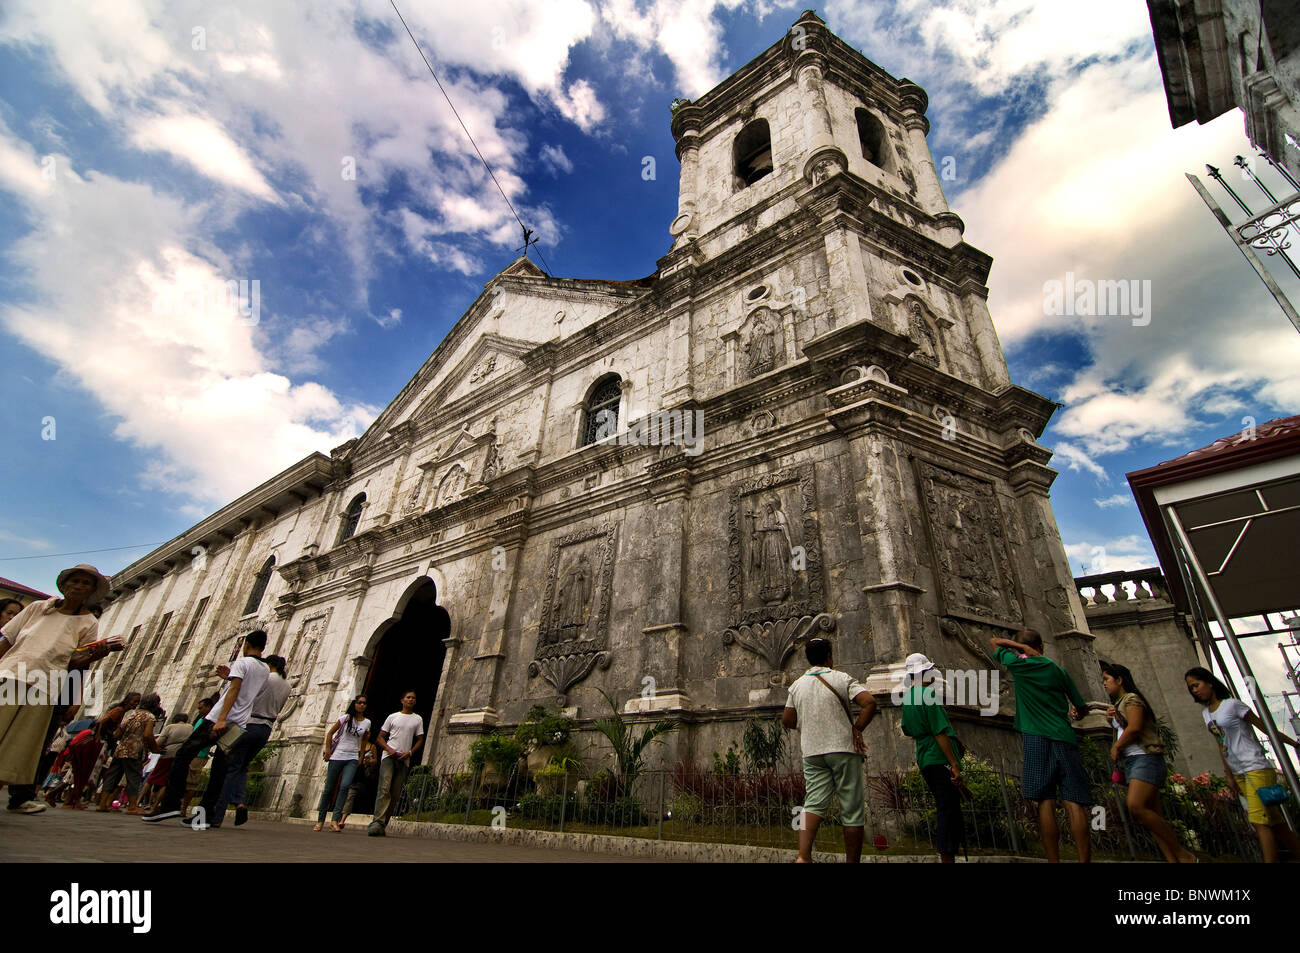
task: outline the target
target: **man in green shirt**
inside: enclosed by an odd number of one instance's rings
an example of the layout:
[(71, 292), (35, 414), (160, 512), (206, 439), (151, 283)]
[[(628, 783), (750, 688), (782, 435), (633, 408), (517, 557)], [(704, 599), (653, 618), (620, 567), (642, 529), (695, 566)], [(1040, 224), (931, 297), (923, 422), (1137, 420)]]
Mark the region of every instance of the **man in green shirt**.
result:
[(958, 742), (941, 700), (944, 687), (934, 670), (935, 666), (923, 653), (913, 653), (906, 658), (906, 689), (901, 706), (901, 726), (905, 735), (915, 740), (917, 765), (936, 802), (937, 824), (936, 846), (942, 863), (954, 863), (957, 848), (964, 841), (964, 825), (960, 805), (959, 785), (962, 777)]
[(1035, 630), (1024, 628), (1018, 634), (1019, 641), (996, 637), (991, 640), (995, 659), (1009, 670), (1014, 680), (1016, 699), (1015, 729), (1022, 734), (1024, 797), (1038, 802), (1040, 830), (1048, 862), (1059, 862), (1059, 833), (1055, 812), (1058, 787), (1065, 802), (1080, 862), (1090, 861), (1089, 819), (1087, 807), (1092, 804), (1091, 792), (1080, 758), (1077, 736), (1071, 724), (1086, 715), (1086, 705), (1075, 683), (1059, 665), (1044, 656), (1041, 636)]

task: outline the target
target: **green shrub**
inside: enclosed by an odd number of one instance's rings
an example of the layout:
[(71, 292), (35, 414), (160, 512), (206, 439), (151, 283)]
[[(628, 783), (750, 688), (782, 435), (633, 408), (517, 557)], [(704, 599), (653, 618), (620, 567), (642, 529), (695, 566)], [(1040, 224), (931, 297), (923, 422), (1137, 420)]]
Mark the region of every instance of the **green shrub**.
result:
[(688, 824), (695, 824), (701, 820), (703, 812), (703, 804), (700, 798), (693, 794), (686, 792), (679, 792), (666, 804), (667, 812), (673, 821)]
[(572, 719), (558, 713), (549, 711), (542, 706), (538, 705), (532, 707), (514, 733), (514, 739), (526, 748), (567, 744), (576, 723)]
[(775, 719), (764, 720), (750, 719), (746, 724), (742, 739), (746, 770), (752, 773), (761, 773), (775, 771), (784, 756), (785, 751), (786, 733), (780, 721)]
[(565, 798), (558, 794), (549, 796), (545, 796), (530, 792), (521, 797), (517, 806), (517, 811), (520, 816), (527, 819), (544, 821), (550, 824), (556, 824), (560, 821), (562, 813), (565, 818), (573, 818), (577, 812), (578, 802), (576, 795), (572, 794)]
[(509, 775), (525, 753), (524, 746), (513, 738), (494, 733), (474, 742), (471, 746), (469, 762), (470, 767), (476, 770), (482, 769), (486, 764), (490, 764), (503, 774)]

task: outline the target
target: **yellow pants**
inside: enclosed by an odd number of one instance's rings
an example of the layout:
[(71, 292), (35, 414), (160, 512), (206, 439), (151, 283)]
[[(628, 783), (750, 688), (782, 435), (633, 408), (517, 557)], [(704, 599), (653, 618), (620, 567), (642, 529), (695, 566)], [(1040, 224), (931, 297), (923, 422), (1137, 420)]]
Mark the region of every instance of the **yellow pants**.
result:
[(0, 782), (18, 785), (32, 785), (39, 764), (44, 740), (54, 709), (51, 705), (0, 705)]
[(1285, 823), (1280, 807), (1265, 805), (1257, 794), (1260, 788), (1277, 784), (1276, 772), (1272, 769), (1258, 769), (1234, 776), (1239, 789), (1246, 805), (1249, 821), (1253, 824), (1258, 824), (1270, 826)]

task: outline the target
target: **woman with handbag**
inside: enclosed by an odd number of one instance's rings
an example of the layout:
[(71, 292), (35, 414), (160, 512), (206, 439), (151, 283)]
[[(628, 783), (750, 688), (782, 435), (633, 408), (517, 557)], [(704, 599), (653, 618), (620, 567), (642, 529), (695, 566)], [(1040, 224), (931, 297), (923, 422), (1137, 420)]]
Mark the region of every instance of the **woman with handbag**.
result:
[(333, 816), (329, 826), (331, 831), (339, 832), (346, 799), (359, 765), (363, 750), (368, 747), (371, 722), (365, 716), (367, 701), (365, 695), (359, 695), (351, 701), (345, 713), (331, 728), (326, 737), (323, 755), (328, 764), (326, 779), (318, 807), (318, 819), (313, 831), (322, 831), (333, 792)]
[(915, 740), (917, 765), (936, 802), (937, 822), (936, 846), (942, 863), (955, 863), (956, 850), (964, 843), (964, 822), (961, 810), (961, 800), (970, 798), (960, 767), (961, 747), (942, 704), (943, 684), (936, 674), (926, 677), (936, 666), (921, 652), (907, 656), (903, 699), (901, 707), (901, 726), (905, 735)]
[[(1203, 706), (1202, 716), (1208, 729), (1218, 742), (1229, 786), (1244, 801), (1249, 819), (1257, 834), (1265, 863), (1278, 863), (1278, 839), (1285, 844), (1293, 859), (1300, 858), (1300, 839), (1286, 824), (1280, 808), (1290, 796), (1278, 783), (1276, 773), (1253, 730), (1266, 731), (1263, 722), (1245, 703), (1233, 697), (1220, 680), (1204, 667), (1194, 667), (1186, 672), (1185, 681), (1192, 698)], [(1283, 735), (1282, 741), (1300, 750), (1300, 743)]]
[(1103, 685), (1113, 703), (1105, 712), (1118, 732), (1110, 751), (1111, 760), (1117, 764), (1127, 785), (1126, 805), (1131, 815), (1151, 833), (1167, 863), (1196, 863), (1197, 857), (1181, 844), (1160, 810), (1160, 789), (1164, 787), (1168, 773), (1155, 715), (1146, 699), (1136, 686), (1130, 670), (1123, 665), (1102, 663)]

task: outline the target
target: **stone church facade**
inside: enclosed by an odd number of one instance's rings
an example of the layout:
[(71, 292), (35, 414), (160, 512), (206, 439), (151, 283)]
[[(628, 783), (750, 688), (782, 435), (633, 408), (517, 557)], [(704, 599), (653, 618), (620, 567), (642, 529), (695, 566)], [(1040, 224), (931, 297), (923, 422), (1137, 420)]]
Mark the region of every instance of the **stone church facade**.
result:
[[(801, 643), (813, 633), (834, 639), (837, 664), (884, 690), (884, 716), (868, 731), (874, 769), (911, 763), (887, 696), (891, 673), (909, 652), (924, 651), (945, 668), (991, 668), (987, 637), (1034, 626), (1090, 698), (1102, 698), (1092, 641), (1049, 502), (1051, 452), (1037, 442), (1055, 405), (1010, 381), (987, 303), (990, 257), (962, 241), (963, 223), (947, 206), (927, 143), (926, 93), (874, 66), (807, 12), (780, 41), (696, 102), (678, 102), (671, 122), (682, 174), (671, 248), (649, 278), (631, 282), (551, 278), (523, 258), (493, 278), (416, 375), (360, 438), (297, 463), (117, 575), (102, 629), (130, 638), (129, 650), (110, 662), (110, 692), (151, 685), (179, 712), (216, 686), (210, 667), (232, 656), (241, 634), (259, 626), (288, 660), (294, 692), (279, 725), (273, 806), (315, 802), (322, 780), (320, 738), (356, 692), (369, 690), (374, 717), (395, 709), (399, 690), (415, 687), (430, 728), (423, 761), (458, 766), (483, 732), (511, 729), (534, 703), (567, 708), (584, 726), (609, 711), (603, 690), (636, 722), (671, 715), (686, 724), (654, 757), (704, 763), (738, 737), (746, 718), (777, 715), (789, 680), (804, 670)], [(997, 717), (958, 708), (964, 740), (979, 753), (1019, 765), (1006, 678)]]

